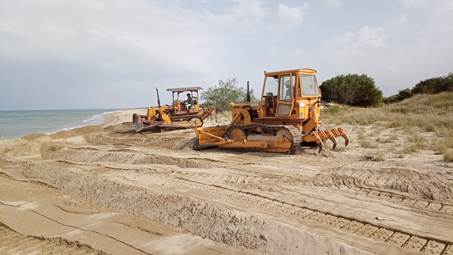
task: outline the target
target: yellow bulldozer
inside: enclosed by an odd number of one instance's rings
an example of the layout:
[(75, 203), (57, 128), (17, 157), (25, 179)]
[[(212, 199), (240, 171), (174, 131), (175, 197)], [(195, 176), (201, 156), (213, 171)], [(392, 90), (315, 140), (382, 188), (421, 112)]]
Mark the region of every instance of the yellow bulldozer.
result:
[(319, 145), (320, 151), (325, 148), (324, 144), (326, 140), (332, 140), (334, 150), (338, 143), (337, 138), (342, 137), (347, 147), (349, 139), (343, 128), (337, 128), (321, 131), (320, 127), (321, 123), (320, 118), (321, 95), (316, 76), (317, 71), (312, 69), (304, 68), (300, 69), (269, 72), (264, 72), (265, 79), (263, 85), (261, 99), (257, 106), (249, 103), (231, 103), (232, 120), (229, 125), (201, 128), (195, 128), (196, 140), (194, 144), (194, 149), (201, 149), (214, 147), (287, 153), (294, 154), (299, 146), (305, 145)]
[[(171, 88), (166, 90), (172, 92), (172, 104), (161, 106), (159, 92), (157, 88), (156, 89), (158, 105), (157, 107), (151, 107), (147, 109), (147, 115), (141, 115), (134, 113), (133, 116), (133, 127), (136, 132), (149, 131), (157, 131), (183, 129), (188, 128), (201, 127), (206, 118), (215, 113), (215, 110), (201, 107), (199, 100), (199, 90), (203, 89), (199, 87), (184, 87), (180, 88)], [(185, 99), (180, 98), (180, 94), (184, 94), (188, 97)]]

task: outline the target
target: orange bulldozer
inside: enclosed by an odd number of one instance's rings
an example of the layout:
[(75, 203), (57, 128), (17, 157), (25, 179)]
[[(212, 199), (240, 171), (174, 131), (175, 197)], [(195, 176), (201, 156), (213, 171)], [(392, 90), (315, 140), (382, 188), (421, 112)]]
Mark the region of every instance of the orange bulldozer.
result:
[(320, 118), (321, 95), (316, 76), (316, 70), (304, 68), (300, 69), (269, 72), (264, 73), (265, 78), (260, 101), (256, 107), (249, 103), (231, 104), (232, 117), (231, 124), (212, 127), (195, 128), (196, 140), (193, 149), (200, 149), (214, 147), (287, 153), (294, 154), (299, 147), (305, 144), (319, 146), (323, 151), (325, 140), (331, 140), (335, 149), (338, 143), (337, 138), (342, 137), (345, 141), (345, 146), (349, 144), (349, 139), (343, 128), (335, 128), (327, 130), (320, 130)]

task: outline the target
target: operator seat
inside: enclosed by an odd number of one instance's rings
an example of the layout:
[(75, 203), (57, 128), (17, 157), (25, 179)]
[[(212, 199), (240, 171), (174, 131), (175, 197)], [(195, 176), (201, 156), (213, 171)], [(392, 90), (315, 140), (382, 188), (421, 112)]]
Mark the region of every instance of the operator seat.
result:
[(275, 97), (272, 92), (267, 92), (265, 96), (264, 97), (265, 100), (264, 100), (266, 111), (266, 115), (267, 117), (276, 115), (275, 114), (275, 100), (274, 102)]

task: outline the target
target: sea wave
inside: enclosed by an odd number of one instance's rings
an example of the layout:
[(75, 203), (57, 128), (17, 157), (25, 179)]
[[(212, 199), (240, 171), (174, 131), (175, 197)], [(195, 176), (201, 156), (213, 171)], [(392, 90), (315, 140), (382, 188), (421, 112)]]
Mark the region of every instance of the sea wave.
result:
[(110, 114), (115, 113), (121, 112), (124, 110), (113, 110), (115, 111), (111, 111), (103, 112), (102, 115)]
[(75, 125), (68, 127), (61, 128), (55, 129), (47, 132), (45, 133), (49, 135), (64, 131), (69, 131), (77, 128), (81, 128), (86, 126), (95, 125), (99, 125), (103, 123), (105, 115), (110, 113), (119, 112), (117, 111), (106, 111), (108, 112), (104, 112), (92, 115), (92, 116), (86, 119), (84, 119), (79, 123)]

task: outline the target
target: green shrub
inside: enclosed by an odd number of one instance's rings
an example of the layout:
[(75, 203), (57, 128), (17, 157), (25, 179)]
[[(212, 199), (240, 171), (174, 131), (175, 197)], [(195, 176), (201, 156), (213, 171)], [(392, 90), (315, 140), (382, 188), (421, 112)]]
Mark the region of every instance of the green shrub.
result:
[(445, 91), (453, 91), (453, 73), (451, 73), (447, 76), (440, 77), (436, 77), (428, 79), (421, 81), (415, 85), (411, 92), (414, 94), (423, 93), (428, 94), (432, 94), (439, 93)]
[(374, 80), (366, 75), (349, 74), (347, 75), (339, 75), (323, 82), (320, 87), (321, 89), (323, 100), (327, 102), (335, 102), (348, 105), (365, 107), (370, 106), (379, 106), (383, 101), (382, 92), (375, 85)]
[[(230, 109), (230, 102), (246, 102), (246, 89), (237, 86), (237, 81), (234, 77), (233, 79), (229, 79), (225, 81), (219, 80), (218, 84), (201, 93), (201, 99), (205, 100), (205, 104), (211, 107), (215, 107), (217, 111), (221, 112), (226, 111)], [(253, 89), (250, 93), (251, 95), (251, 100), (253, 101), (257, 100), (253, 96)]]
[(399, 102), (414, 95), (419, 94), (434, 94), (446, 91), (453, 92), (453, 73), (448, 74), (450, 75), (438, 77), (435, 77), (418, 82), (412, 89), (407, 89), (401, 90), (396, 94), (388, 97), (384, 99), (384, 103), (392, 103)]
[(411, 90), (412, 89), (409, 89), (399, 90), (398, 94), (388, 97), (384, 99), (384, 103), (392, 103), (399, 102), (403, 100), (412, 96), (413, 94)]

